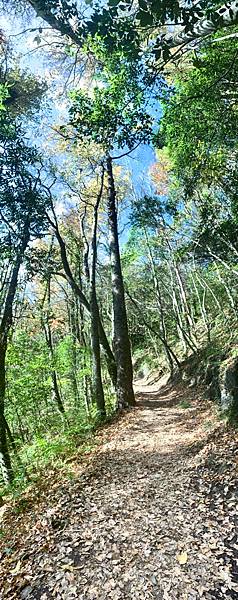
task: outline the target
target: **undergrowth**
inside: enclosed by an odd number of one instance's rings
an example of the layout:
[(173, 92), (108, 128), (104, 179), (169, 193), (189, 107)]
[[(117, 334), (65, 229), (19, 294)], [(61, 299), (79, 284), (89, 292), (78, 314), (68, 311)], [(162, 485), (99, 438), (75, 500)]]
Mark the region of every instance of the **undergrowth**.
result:
[(61, 428), (57, 431), (53, 428), (45, 432), (41, 432), (37, 435), (27, 444), (16, 446), (17, 450), (12, 456), (12, 462), (14, 474), (14, 479), (11, 485), (7, 486), (0, 482), (0, 501), (2, 497), (11, 497), (17, 499), (30, 485), (39, 483), (49, 471), (59, 471), (63, 469), (69, 478), (73, 475), (70, 464), (74, 459), (80, 459), (80, 456), (91, 451), (98, 443), (97, 438), (95, 434), (99, 428), (110, 422), (116, 414), (112, 402), (107, 406), (107, 416), (102, 419), (93, 406), (88, 417), (81, 415), (81, 419), (77, 422), (72, 423), (68, 416), (61, 423)]

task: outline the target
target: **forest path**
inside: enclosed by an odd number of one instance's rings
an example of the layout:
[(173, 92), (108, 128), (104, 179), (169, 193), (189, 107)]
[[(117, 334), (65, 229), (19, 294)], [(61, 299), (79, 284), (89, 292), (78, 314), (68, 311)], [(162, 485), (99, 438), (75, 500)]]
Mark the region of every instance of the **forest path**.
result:
[[(98, 447), (90, 465), (72, 481), (63, 482), (47, 507), (40, 506), (38, 514), (32, 517), (30, 530), (23, 535), (21, 551), (11, 558), (11, 571), (4, 578), (4, 590), (1, 598), (27, 600), (50, 599), (115, 600), (156, 599), (161, 600), (232, 599), (238, 597), (237, 572), (231, 559), (230, 541), (238, 550), (233, 505), (224, 508), (224, 498), (215, 484), (213, 495), (211, 481), (214, 476), (214, 467), (206, 466), (203, 457), (207, 455), (207, 444), (217, 426), (212, 409), (197, 399), (197, 392), (181, 384), (173, 387), (163, 381), (136, 384), (138, 404), (135, 410), (130, 411), (109, 428), (109, 435), (104, 443)], [(184, 400), (190, 407), (182, 408)], [(211, 461), (211, 442), (208, 454)]]

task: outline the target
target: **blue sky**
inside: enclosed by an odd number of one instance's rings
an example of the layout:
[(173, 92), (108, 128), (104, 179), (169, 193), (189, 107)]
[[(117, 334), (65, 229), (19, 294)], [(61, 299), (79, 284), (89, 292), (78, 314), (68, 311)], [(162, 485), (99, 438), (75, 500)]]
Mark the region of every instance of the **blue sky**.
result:
[[(51, 109), (42, 115), (40, 126), (37, 130), (37, 139), (35, 126), (31, 131), (31, 137), (34, 142), (38, 142), (41, 147), (45, 147), (46, 140), (49, 136), (49, 126), (56, 122), (58, 123), (66, 118), (67, 112), (67, 99), (65, 94), (62, 94), (62, 77), (60, 71), (57, 70), (47, 54), (47, 48), (45, 51), (38, 49), (37, 38), (40, 32), (36, 31), (28, 31), (21, 35), (23, 31), (47, 25), (38, 18), (34, 18), (28, 23), (21, 22), (21, 18), (0, 17), (0, 26), (10, 39), (15, 52), (20, 55), (20, 64), (23, 69), (28, 69), (37, 76), (47, 80), (49, 87), (49, 96)], [(118, 163), (131, 173), (132, 181), (135, 191), (138, 195), (151, 189), (151, 184), (148, 173), (151, 166), (156, 160), (154, 150), (149, 146), (142, 145), (130, 154), (132, 155), (119, 160)], [(123, 234), (122, 242), (126, 241), (128, 233), (128, 227)], [(128, 221), (129, 213), (127, 209), (123, 218), (124, 222)]]

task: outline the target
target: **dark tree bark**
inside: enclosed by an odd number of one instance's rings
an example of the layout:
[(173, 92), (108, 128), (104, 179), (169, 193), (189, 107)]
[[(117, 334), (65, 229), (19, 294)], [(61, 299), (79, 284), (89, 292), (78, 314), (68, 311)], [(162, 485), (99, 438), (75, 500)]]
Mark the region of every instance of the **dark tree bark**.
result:
[[(52, 365), (51, 370), (51, 376), (54, 396), (59, 412), (65, 417), (65, 410), (59, 389), (57, 375), (54, 365), (54, 351), (52, 335), (50, 324), (50, 301), (51, 293), (50, 276), (47, 282), (47, 287), (46, 291), (47, 295), (47, 300), (46, 319), (42, 314), (42, 324), (45, 335), (46, 343), (48, 347)], [(42, 310), (43, 308), (45, 298), (43, 299)]]
[(81, 221), (81, 233), (83, 241), (84, 247), (83, 259), (84, 273), (87, 281), (89, 282), (90, 278), (89, 259), (89, 245), (85, 231), (86, 210), (86, 206), (85, 205), (83, 216), (82, 214)]
[(76, 313), (76, 299), (74, 293), (71, 293), (70, 299), (66, 293), (66, 302), (68, 315), (69, 327), (73, 342), (71, 348), (71, 370), (70, 377), (72, 385), (75, 404), (78, 407), (80, 400), (80, 398), (78, 390), (77, 375), (78, 366), (76, 345), (78, 337), (78, 329), (79, 325), (77, 322), (78, 315)]
[[(82, 305), (86, 308), (87, 312), (91, 313), (90, 312), (90, 304), (79, 286), (75, 280), (70, 267), (68, 260), (66, 248), (65, 243), (61, 235), (57, 224), (53, 223), (49, 216), (48, 219), (55, 232), (56, 237), (59, 244), (63, 269), (64, 267), (65, 277), (69, 284)], [(101, 321), (100, 316), (99, 317), (99, 322), (98, 322), (100, 342), (105, 352), (105, 356), (107, 364), (109, 374), (111, 378), (113, 385), (116, 386), (117, 377), (116, 372), (116, 362)]]
[[(84, 308), (80, 302), (78, 302), (78, 298), (76, 297), (77, 304), (78, 308), (78, 313), (79, 319), (77, 320), (78, 324), (78, 329), (77, 336), (80, 343), (84, 348), (85, 352), (83, 355), (83, 362), (84, 368), (86, 371), (87, 363), (86, 353), (87, 345), (85, 327)], [(84, 385), (85, 405), (86, 411), (89, 416), (89, 408), (91, 403), (92, 397), (92, 391), (91, 378), (87, 373), (84, 377)]]
[(82, 47), (83, 43), (83, 38), (77, 32), (70, 23), (70, 21), (67, 22), (67, 16), (65, 17), (62, 15), (56, 16), (55, 12), (51, 10), (52, 8), (51, 3), (45, 2), (41, 0), (28, 0), (28, 3), (35, 9), (36, 15), (42, 19), (47, 23), (54, 29), (63, 35), (70, 37), (75, 44), (79, 47)]
[(7, 431), (5, 418), (4, 413), (5, 402), (6, 380), (6, 356), (7, 344), (1, 341), (0, 344), (0, 465), (4, 482), (7, 486), (13, 479), (13, 474), (8, 446), (7, 437)]
[(116, 204), (116, 195), (112, 165), (112, 159), (108, 156), (106, 165), (108, 180), (108, 208), (109, 230), (109, 241), (111, 265), (113, 308), (114, 342), (113, 346), (115, 354), (117, 369), (117, 400), (119, 408), (131, 406), (135, 405), (135, 401), (133, 387), (133, 371), (126, 310), (124, 287), (121, 265), (118, 235), (117, 213)]
[(93, 395), (96, 402), (99, 415), (102, 417), (106, 415), (104, 395), (101, 373), (100, 341), (99, 332), (99, 314), (96, 291), (96, 273), (97, 251), (97, 234), (98, 210), (103, 190), (104, 172), (103, 170), (100, 189), (94, 209), (94, 215), (92, 236), (91, 249), (91, 263), (90, 286), (90, 302), (91, 324), (91, 335), (92, 357), (92, 370), (93, 378), (92, 376)]
[(0, 326), (0, 464), (2, 471), (4, 482), (8, 485), (13, 479), (13, 474), (7, 440), (6, 420), (4, 412), (5, 406), (6, 382), (6, 357), (8, 337), (9, 331), (12, 325), (13, 315), (13, 304), (17, 288), (19, 271), (21, 266), (25, 250), (29, 241), (29, 233), (28, 226), (26, 225), (24, 234), (11, 275), (2, 315)]

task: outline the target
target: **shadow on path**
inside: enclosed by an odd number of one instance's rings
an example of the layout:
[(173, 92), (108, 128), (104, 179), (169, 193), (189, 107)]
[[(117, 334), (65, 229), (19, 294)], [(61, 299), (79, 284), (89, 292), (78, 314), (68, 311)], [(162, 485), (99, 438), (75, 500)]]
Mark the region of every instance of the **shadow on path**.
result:
[[(176, 390), (171, 382), (170, 382), (160, 388), (156, 390), (151, 390), (150, 388), (148, 392), (145, 386), (145, 390), (136, 393), (137, 406), (141, 408), (147, 408), (152, 410), (156, 409), (165, 408), (171, 408), (178, 405), (184, 400), (185, 392), (185, 388), (183, 383), (177, 385)], [(186, 388), (186, 398), (187, 402), (194, 400), (194, 390)]]

